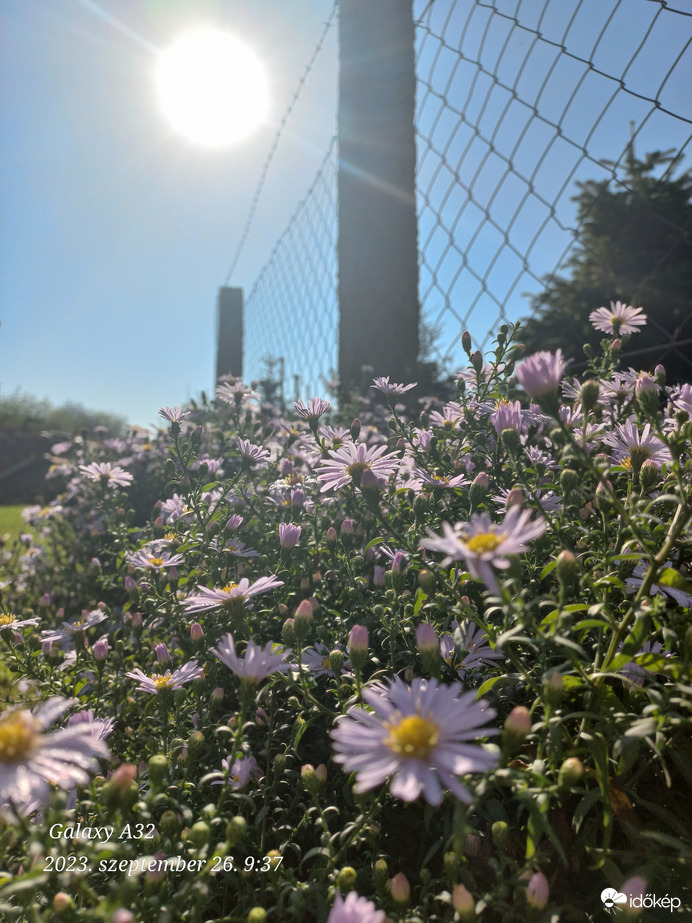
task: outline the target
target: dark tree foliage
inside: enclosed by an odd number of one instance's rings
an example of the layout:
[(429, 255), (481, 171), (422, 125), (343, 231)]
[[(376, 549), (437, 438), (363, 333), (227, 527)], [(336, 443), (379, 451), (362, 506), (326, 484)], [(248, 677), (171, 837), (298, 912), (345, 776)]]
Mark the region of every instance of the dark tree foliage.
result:
[(577, 246), (567, 265), (571, 277), (545, 276), (545, 290), (531, 299), (534, 316), (522, 323), (521, 338), (529, 352), (560, 347), (578, 362), (583, 359), (583, 343), (598, 345), (605, 334), (596, 331), (589, 322), (589, 313), (612, 300), (643, 307), (649, 324), (623, 346), (623, 364), (648, 369), (660, 362), (666, 367), (669, 382), (692, 380), (692, 342), (682, 343), (692, 338), (692, 170), (673, 176), (682, 156), (656, 151), (639, 161), (630, 145), (623, 175), (616, 179), (579, 183), (578, 206), (579, 236)]

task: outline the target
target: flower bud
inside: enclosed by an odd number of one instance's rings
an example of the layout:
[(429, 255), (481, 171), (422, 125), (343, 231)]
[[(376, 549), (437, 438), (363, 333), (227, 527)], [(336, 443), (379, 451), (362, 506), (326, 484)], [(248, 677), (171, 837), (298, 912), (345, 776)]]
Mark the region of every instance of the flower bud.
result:
[(249, 912), (247, 918), (247, 923), (266, 923), (267, 918), (265, 909), (261, 907), (255, 905)]
[(589, 411), (595, 407), (598, 401), (600, 388), (598, 382), (590, 379), (584, 382), (581, 387), (579, 399), (584, 411)]
[(506, 509), (508, 510), (515, 505), (521, 506), (523, 504), (524, 498), (522, 490), (518, 487), (514, 487), (509, 492), (506, 499)]
[(353, 421), (351, 425), (350, 430), (351, 439), (356, 442), (360, 434), (361, 428), (361, 421), (357, 416)]
[(350, 631), (348, 641), (348, 650), (354, 668), (358, 670), (362, 669), (368, 659), (368, 630), (366, 626), (358, 625), (354, 625)]
[(554, 671), (544, 678), (543, 687), (543, 696), (545, 703), (552, 707), (559, 705), (562, 699), (564, 691), (564, 680), (558, 671)]
[(110, 918), (110, 923), (133, 923), (134, 919), (133, 913), (128, 909), (121, 907), (114, 911)]
[(578, 485), (580, 480), (579, 475), (577, 472), (570, 468), (564, 468), (560, 474), (560, 484), (564, 492), (567, 494), (575, 490)]
[(334, 649), (329, 654), (329, 668), (334, 675), (338, 677), (342, 670), (344, 662), (344, 655), (342, 651), (338, 649)]
[(337, 534), (335, 528), (330, 526), (326, 531), (325, 536), (325, 540), (328, 546), (332, 546), (336, 543), (337, 539)]
[(647, 494), (657, 485), (660, 480), (660, 473), (656, 464), (652, 460), (648, 459), (642, 464), (640, 471), (640, 482), (643, 494)]
[(399, 872), (391, 879), (390, 886), (390, 890), (393, 901), (397, 904), (404, 906), (408, 904), (410, 897), (410, 886), (408, 880), (403, 872)]
[(501, 437), (502, 442), (505, 447), (511, 454), (517, 451), (521, 444), (521, 440), (519, 432), (515, 429), (510, 427), (502, 430)]
[(103, 800), (109, 808), (126, 807), (134, 803), (138, 795), (139, 791), (136, 781), (136, 768), (133, 764), (125, 763), (117, 767), (102, 789)]
[(487, 495), (489, 487), (489, 479), (486, 472), (480, 472), (474, 479), (471, 484), (469, 490), (469, 498), (472, 506), (475, 506), (484, 500)]
[(294, 643), (296, 635), (294, 618), (287, 618), (282, 625), (281, 636), (282, 641), (285, 646), (290, 647)]
[(109, 643), (107, 637), (102, 637), (94, 643), (92, 651), (95, 660), (102, 662), (107, 658), (109, 650)]
[(476, 350), (470, 357), (470, 361), (473, 368), (476, 372), (480, 372), (482, 368), (483, 364), (483, 359), (482, 354), (480, 350)]
[(659, 405), (659, 386), (654, 379), (649, 376), (646, 372), (641, 372), (635, 385), (635, 395), (640, 407), (646, 414), (653, 415), (658, 413)]
[(58, 891), (53, 898), (53, 909), (56, 914), (61, 915), (66, 912), (72, 910), (74, 907), (74, 901), (65, 891)]
[(156, 754), (149, 759), (147, 764), (150, 780), (159, 782), (164, 780), (168, 771), (168, 758), (163, 754)]
[(462, 347), (467, 355), (471, 358), (472, 343), (472, 339), (470, 334), (468, 330), (464, 330), (461, 335), (461, 343)]
[(194, 622), (190, 627), (190, 634), (191, 640), (196, 641), (201, 641), (204, 637), (204, 632), (202, 627), (199, 622)]
[(197, 821), (190, 829), (188, 835), (187, 840), (193, 848), (201, 848), (208, 842), (211, 832), (210, 828), (206, 822), (202, 821)]
[(176, 836), (180, 830), (180, 822), (175, 812), (171, 810), (167, 810), (162, 814), (158, 824), (158, 827), (165, 836), (169, 838), (172, 838)]
[(373, 872), (373, 880), (375, 885), (378, 890), (383, 890), (388, 880), (388, 868), (386, 860), (381, 858), (375, 862)]
[(543, 909), (548, 902), (549, 896), (549, 885), (544, 873), (537, 872), (531, 877), (527, 886), (526, 893), (527, 904), (532, 908), (539, 911)]
[(436, 588), (436, 578), (433, 572), (428, 569), (423, 569), (419, 572), (417, 580), (419, 585), (427, 595), (434, 595)]
[(346, 893), (354, 888), (357, 877), (357, 873), (355, 869), (349, 866), (345, 866), (338, 871), (336, 882), (338, 890), (344, 893)]
[(244, 817), (240, 816), (235, 816), (226, 824), (226, 839), (230, 846), (234, 846), (242, 840), (245, 835), (247, 828), (247, 823)]
[(162, 643), (155, 644), (154, 648), (156, 659), (159, 664), (165, 664), (171, 662), (171, 655), (165, 642), (160, 642)]
[(452, 903), (455, 910), (458, 914), (462, 923), (469, 923), (476, 919), (475, 909), (475, 905), (473, 897), (463, 884), (459, 883), (454, 885), (452, 891)]
[(491, 833), (493, 842), (499, 851), (504, 851), (509, 841), (509, 828), (507, 823), (503, 821), (497, 821), (492, 824)]
[(561, 765), (558, 775), (558, 784), (560, 788), (570, 788), (579, 784), (584, 774), (584, 766), (581, 760), (576, 757), (568, 757)]
[(508, 749), (513, 749), (519, 745), (529, 733), (531, 729), (531, 717), (528, 709), (524, 706), (515, 706), (507, 717), (504, 723), (504, 741)]
[(562, 550), (558, 556), (556, 566), (556, 572), (560, 583), (566, 588), (572, 586), (578, 573), (578, 563), (576, 558), (573, 553), (567, 550)]

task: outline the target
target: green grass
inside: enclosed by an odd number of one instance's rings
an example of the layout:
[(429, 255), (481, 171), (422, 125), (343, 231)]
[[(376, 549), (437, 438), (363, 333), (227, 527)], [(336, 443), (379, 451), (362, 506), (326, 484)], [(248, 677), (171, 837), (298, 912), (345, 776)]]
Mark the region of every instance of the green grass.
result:
[(0, 506), (0, 537), (9, 534), (9, 543), (18, 537), (20, 533), (30, 531), (22, 519), (21, 515), (21, 511), (25, 508), (25, 504)]

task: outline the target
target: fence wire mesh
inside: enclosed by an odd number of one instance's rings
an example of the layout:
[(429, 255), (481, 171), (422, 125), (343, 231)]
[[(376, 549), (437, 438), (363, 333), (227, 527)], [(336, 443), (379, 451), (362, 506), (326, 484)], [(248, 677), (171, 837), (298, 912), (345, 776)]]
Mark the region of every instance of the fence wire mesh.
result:
[[(683, 0), (432, 0), (415, 0), (417, 98), (415, 121), (417, 148), (416, 194), (418, 205), (421, 318), (438, 336), (432, 356), (444, 365), (462, 361), (459, 333), (468, 328), (476, 346), (484, 349), (499, 325), (530, 314), (530, 297), (543, 290), (546, 275), (569, 274), (569, 260), (580, 239), (581, 224), (573, 198), (580, 182), (612, 182), (618, 189), (626, 188), (624, 165), (632, 145), (638, 154), (670, 149), (687, 155), (692, 141), (692, 7), (683, 9)], [(334, 136), (311, 186), (276, 245), (246, 300), (245, 378), (261, 378), (267, 371), (266, 357), (284, 382), (286, 398), (314, 396), (336, 369), (338, 347), (337, 262), (337, 144)], [(692, 228), (677, 227), (678, 236), (689, 246)]]
[(251, 289), (245, 304), (245, 335), (244, 376), (247, 380), (264, 378), (269, 374), (274, 381), (281, 381), (285, 399), (294, 399), (323, 392), (325, 380), (336, 373), (338, 317), (336, 263), (337, 227), (337, 137), (334, 133), (312, 184), (273, 249), (266, 264)]
[[(526, 296), (541, 291), (544, 275), (563, 273), (581, 233), (573, 198), (577, 182), (610, 180), (624, 189), (623, 168), (630, 142), (639, 154), (668, 149), (684, 152), (691, 143), (692, 9), (661, 0), (437, 0), (417, 4), (416, 72), (418, 84), (416, 126), (418, 153), (417, 179), (422, 317), (439, 333), (437, 358), (460, 358), (459, 330), (468, 328), (477, 346), (484, 347), (499, 324), (530, 314)], [(689, 242), (690, 228), (680, 227), (680, 236)]]

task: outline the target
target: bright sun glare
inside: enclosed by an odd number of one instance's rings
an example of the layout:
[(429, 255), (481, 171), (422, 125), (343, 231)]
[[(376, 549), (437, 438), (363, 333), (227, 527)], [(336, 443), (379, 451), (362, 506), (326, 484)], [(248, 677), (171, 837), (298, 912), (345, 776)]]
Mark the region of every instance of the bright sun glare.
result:
[(266, 118), (268, 107), (268, 84), (264, 68), (255, 54), (231, 33), (205, 28), (184, 34), (168, 49), (160, 54), (157, 66), (156, 81), (159, 98), (163, 111), (175, 130), (196, 144), (213, 147), (227, 145), (244, 138)]

